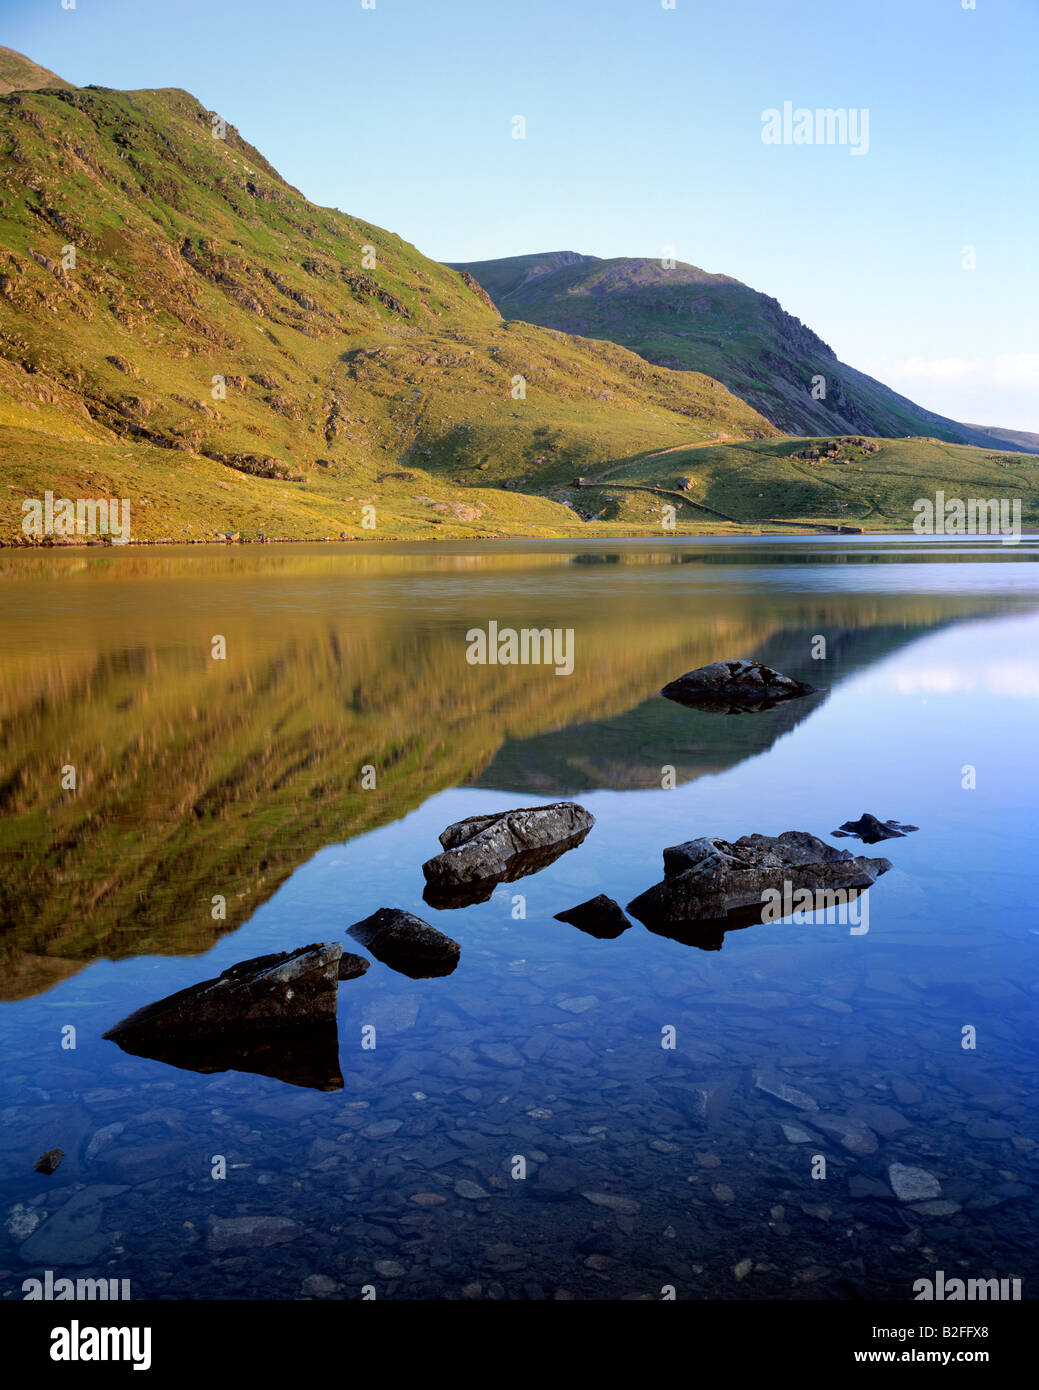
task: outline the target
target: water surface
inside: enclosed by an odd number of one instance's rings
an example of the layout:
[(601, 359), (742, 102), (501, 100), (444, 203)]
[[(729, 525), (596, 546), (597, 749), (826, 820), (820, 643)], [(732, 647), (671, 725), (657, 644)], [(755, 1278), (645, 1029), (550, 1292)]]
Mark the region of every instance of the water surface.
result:
[[(135, 1298), (337, 1297), (572, 1299), (678, 1298), (910, 1298), (920, 1276), (1019, 1277), (1035, 1292), (1035, 914), (1032, 902), (1039, 610), (1034, 543), (809, 538), (789, 540), (153, 550), (2, 555), (0, 967), (2, 1288), (9, 1299), (42, 1271), (130, 1278)], [(125, 1054), (100, 1034), (131, 1010), (261, 953), (345, 938), (346, 927), (383, 905), (411, 910), (462, 944), (454, 974), (413, 981), (379, 963), (339, 988), (338, 1046), (344, 1088), (325, 1092), (233, 1070), (208, 1076)], [(662, 848), (698, 836), (831, 830), (866, 811), (921, 827), (914, 835), (860, 851), (893, 861), (868, 896), (867, 932), (819, 919), (731, 930), (709, 951), (633, 927), (614, 941), (585, 936), (553, 915), (601, 892), (624, 904), (662, 877)], [(564, 798), (579, 800), (597, 819), (581, 847), (473, 907), (439, 911), (423, 903), (421, 863), (439, 850), (438, 832), (463, 816)], [(825, 688), (822, 694), (741, 718), (696, 712), (660, 699), (658, 689), (685, 669), (750, 656)], [(575, 669), (468, 665), (465, 633), (494, 619), (502, 626), (574, 629)], [(927, 1169), (942, 1186), (936, 1205), (899, 1203), (887, 1179), (892, 1162)], [(812, 1116), (866, 1125), (872, 1152), (852, 1151)], [(760, 1075), (809, 1095), (819, 1110), (802, 1111), (757, 1086)], [(59, 1145), (67, 1155), (52, 1177), (32, 1171), (38, 1155)]]

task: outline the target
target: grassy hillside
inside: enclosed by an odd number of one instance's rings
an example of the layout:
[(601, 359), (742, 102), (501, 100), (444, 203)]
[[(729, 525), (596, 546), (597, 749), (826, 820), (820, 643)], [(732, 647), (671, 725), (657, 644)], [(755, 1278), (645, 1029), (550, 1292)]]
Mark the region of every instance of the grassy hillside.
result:
[[(659, 499), (574, 490), (575, 475), (642, 481), (649, 458), (685, 469), (683, 451), (693, 450), (710, 480), (687, 496), (752, 523), (773, 516), (908, 526), (918, 487), (863, 481), (861, 499), (825, 473), (783, 462), (804, 440), (786, 446), (777, 427), (713, 376), (716, 372), (775, 419), (786, 419), (784, 402), (825, 417), (811, 432), (856, 431), (940, 436), (946, 425), (878, 386), (882, 420), (865, 396), (841, 394), (850, 379), (821, 342), (769, 300), (734, 281), (683, 266), (669, 273), (650, 262), (601, 262), (568, 254), (498, 263), (487, 283), (513, 318), (505, 319), (472, 275), (430, 261), (398, 236), (306, 200), (221, 118), (180, 90), (125, 92), (70, 86), (7, 49), (0, 61), (0, 187), (0, 541), (20, 542), (24, 498), (129, 498), (134, 540), (269, 539), (479, 537), (660, 532)], [(947, 471), (957, 496), (988, 486), (995, 440), (979, 433), (985, 451), (953, 458), (925, 440), (895, 463)], [(826, 409), (805, 406), (798, 375), (821, 367), (832, 375)], [(679, 507), (678, 531), (740, 530), (707, 512)], [(707, 373), (664, 366), (672, 340), (697, 351)], [(548, 315), (564, 282), (572, 322), (558, 329), (522, 320)], [(755, 455), (728, 446), (772, 444), (760, 454), (767, 477), (747, 472)], [(602, 338), (632, 339), (642, 355)]]
[[(477, 284), (423, 256), (400, 238), (350, 216), (312, 205), (237, 134), (185, 92), (58, 88), (0, 96), (0, 421), (6, 458), (21, 471), (8, 502), (54, 487), (55, 448), (67, 461), (67, 477), (90, 476), (91, 496), (120, 496), (133, 461), (125, 446), (142, 449), (137, 462), (174, 523), (206, 535), (262, 516), (268, 532), (278, 533), (286, 486), (306, 489), (298, 505), (335, 513), (335, 531), (346, 529), (360, 489), (391, 517), (401, 497), (458, 498), (460, 488), (538, 487), (607, 460), (664, 444), (776, 435), (776, 429), (722, 386), (701, 374), (656, 368), (623, 348), (503, 319)], [(21, 517), (9, 507), (0, 518), (0, 535), (12, 535)], [(393, 479), (401, 464), (422, 476)], [(503, 525), (513, 504), (501, 498)], [(241, 495), (243, 511), (224, 504)]]
[[(763, 523), (769, 518), (858, 525), (867, 530), (903, 530), (912, 525), (914, 502), (943, 490), (947, 498), (1021, 498), (1023, 526), (1034, 530), (1039, 524), (1039, 457), (949, 444), (933, 439), (873, 440), (858, 435), (758, 441), (657, 451), (617, 462), (585, 478), (585, 486), (566, 495), (603, 519), (637, 524), (660, 514), (660, 502), (671, 500), (683, 511), (678, 495), (751, 523)], [(622, 489), (625, 484), (650, 486), (667, 492), (669, 497)]]
[[(875, 380), (838, 361), (832, 349), (774, 299), (724, 275), (716, 275), (682, 263), (665, 270), (658, 259), (622, 258), (604, 260), (570, 251), (466, 263), (457, 267), (472, 274), (504, 313), (558, 329), (621, 343), (653, 362), (677, 369), (692, 369), (714, 376), (785, 432), (799, 436), (857, 432), (879, 437), (930, 436), (956, 443), (990, 445), (987, 433), (929, 412)], [(813, 399), (812, 383), (815, 376), (825, 377), (826, 399)], [(1003, 434), (1008, 448), (1032, 448)]]
[(19, 90), (34, 90), (44, 88), (66, 87), (70, 85), (56, 74), (36, 64), (23, 55), (9, 48), (0, 46), (0, 96)]

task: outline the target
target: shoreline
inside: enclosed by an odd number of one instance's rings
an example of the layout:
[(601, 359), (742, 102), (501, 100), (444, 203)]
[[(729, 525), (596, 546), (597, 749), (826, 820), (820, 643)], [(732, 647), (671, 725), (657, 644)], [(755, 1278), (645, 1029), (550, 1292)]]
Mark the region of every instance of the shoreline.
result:
[(560, 533), (545, 535), (526, 533), (503, 534), (499, 533), (445, 535), (441, 532), (419, 537), (411, 535), (367, 536), (194, 538), (133, 538), (121, 544), (95, 537), (0, 538), (0, 549), (27, 551), (94, 548), (119, 551), (135, 548), (165, 546), (242, 546), (394, 543), (398, 544), (473, 541), (477, 542), (531, 540), (546, 541), (578, 541), (586, 539), (643, 540), (737, 539), (773, 536), (792, 537), (814, 535), (845, 538), (849, 536), (913, 534), (911, 530), (867, 531), (863, 528), (840, 528), (829, 524), (791, 523), (795, 529), (785, 530), (780, 528), (681, 532), (652, 530), (623, 532), (595, 531), (579, 535)]

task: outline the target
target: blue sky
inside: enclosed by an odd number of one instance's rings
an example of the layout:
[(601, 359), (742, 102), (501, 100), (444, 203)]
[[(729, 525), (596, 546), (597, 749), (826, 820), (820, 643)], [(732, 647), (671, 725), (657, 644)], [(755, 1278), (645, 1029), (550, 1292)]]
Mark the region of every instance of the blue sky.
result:
[[(566, 248), (600, 256), (665, 254), (735, 277), (778, 298), (848, 361), (932, 408), (959, 419), (1039, 431), (1038, 150), (1039, 138), (1039, 2), (1033, 0), (875, 0), (673, 0), (537, 0), (376, 0), (372, 10), (353, 0), (74, 0), (0, 0), (0, 40), (80, 85), (186, 88), (230, 121), (304, 194), (397, 232), (434, 258), (457, 261)], [(856, 156), (847, 145), (765, 145), (761, 112), (790, 100), (797, 107), (869, 111), (869, 152)], [(526, 139), (511, 138), (516, 115), (526, 119)], [(975, 269), (964, 269), (964, 247), (974, 247)]]

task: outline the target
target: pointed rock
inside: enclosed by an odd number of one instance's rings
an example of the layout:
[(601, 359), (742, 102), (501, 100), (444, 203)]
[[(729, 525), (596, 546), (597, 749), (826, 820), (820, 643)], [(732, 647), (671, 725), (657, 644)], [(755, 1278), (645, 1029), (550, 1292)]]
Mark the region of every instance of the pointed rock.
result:
[(619, 904), (607, 896), (600, 894), (592, 899), (555, 915), (555, 919), (575, 926), (580, 930), (599, 939), (615, 939), (632, 926)]
[(119, 1022), (102, 1036), (119, 1043), (168, 1043), (170, 1039), (232, 1032), (297, 1027), (322, 1021), (335, 1021), (339, 962), (342, 952), (341, 945), (310, 944), (288, 953), (276, 953), (240, 962), (214, 979), (207, 980), (143, 1007)]
[(909, 833), (917, 831), (918, 827), (906, 824), (901, 824), (893, 820), (881, 821), (870, 813), (863, 813), (859, 820), (844, 822), (839, 829), (830, 833), (837, 837), (848, 837), (857, 838), (868, 845), (893, 838), (901, 838)]

